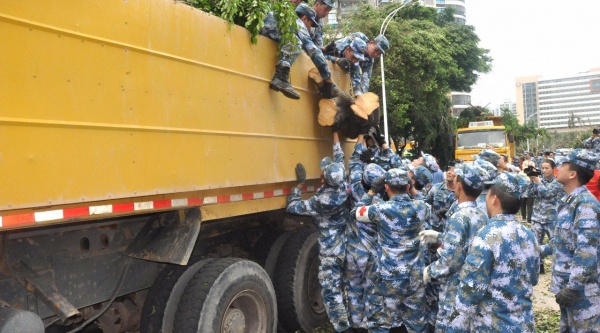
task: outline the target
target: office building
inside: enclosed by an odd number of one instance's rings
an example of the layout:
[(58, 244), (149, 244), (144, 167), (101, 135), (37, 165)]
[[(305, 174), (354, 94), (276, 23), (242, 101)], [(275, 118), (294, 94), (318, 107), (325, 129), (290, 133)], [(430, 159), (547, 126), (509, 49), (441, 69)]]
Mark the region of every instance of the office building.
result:
[(517, 115), (521, 123), (532, 122), (536, 127), (550, 129), (563, 130), (590, 126), (600, 124), (600, 67), (588, 71), (572, 75), (556, 77), (547, 77), (537, 76), (521, 77), (516, 79)]

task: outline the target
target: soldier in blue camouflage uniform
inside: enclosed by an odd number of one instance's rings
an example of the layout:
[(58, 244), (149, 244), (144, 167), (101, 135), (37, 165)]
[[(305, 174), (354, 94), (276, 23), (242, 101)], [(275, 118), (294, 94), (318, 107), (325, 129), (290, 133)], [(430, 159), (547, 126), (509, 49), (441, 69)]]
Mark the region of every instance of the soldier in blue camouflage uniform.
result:
[(536, 198), (534, 202), (532, 217), (532, 229), (536, 235), (539, 244), (543, 244), (544, 238), (547, 234), (549, 239), (553, 238), (556, 216), (556, 210), (558, 199), (562, 198), (565, 194), (562, 184), (558, 183), (554, 177), (555, 162), (551, 160), (545, 160), (542, 164), (542, 179), (536, 176), (529, 176), (530, 182), (528, 188), (528, 193)]
[(312, 216), (320, 233), (319, 241), (320, 249), (319, 253), (320, 265), (318, 277), (322, 287), (322, 298), (331, 322), (336, 332), (350, 331), (349, 321), (342, 291), (342, 272), (346, 253), (345, 230), (349, 220), (348, 193), (348, 188), (345, 178), (345, 170), (343, 162), (344, 155), (340, 145), (338, 135), (334, 132), (334, 162), (328, 157), (323, 158), (320, 164), (322, 172), (321, 181), (323, 185), (311, 199), (301, 201), (301, 190), (306, 179), (306, 172), (302, 164), (297, 165), (296, 170), (298, 186), (293, 188), (292, 192), (288, 198), (287, 212), (300, 215)]
[[(432, 179), (432, 175), (430, 171), (422, 165), (408, 169), (408, 173), (413, 182), (413, 186), (411, 188), (409, 193), (413, 199), (422, 200), (426, 200), (427, 190), (427, 186), (431, 183)], [(429, 220), (428, 223), (429, 226)]]
[(317, 20), (320, 26), (313, 30), (313, 39), (316, 46), (321, 49), (323, 48), (323, 28), (321, 23), (323, 18), (327, 17), (331, 10), (336, 8), (336, 0), (316, 0), (313, 8), (317, 15)]
[(480, 333), (495, 332), (535, 332), (535, 323), (531, 299), (533, 288), (538, 282), (540, 258), (538, 244), (532, 231), (516, 221), (516, 214), (520, 207), (520, 188), (514, 175), (504, 172), (496, 178), (487, 195), (487, 212), (490, 218), (486, 226), (482, 228), (472, 240), (468, 253), (459, 275), (459, 284), (453, 306), (448, 317), (446, 332), (476, 332)]
[[(354, 328), (366, 328), (367, 289), (373, 286), (371, 278), (374, 271), (374, 264), (377, 257), (377, 230), (375, 225), (361, 222), (351, 218), (346, 229), (346, 265), (343, 277), (344, 286), (347, 294), (350, 325)], [(385, 170), (374, 162), (364, 166), (360, 159), (360, 155), (366, 147), (362, 144), (363, 138), (360, 134), (353, 154), (350, 158), (349, 164), (350, 176), (351, 208), (364, 205), (360, 200), (371, 187), (372, 182), (385, 174)], [(381, 201), (381, 195), (377, 193), (374, 200)]]
[[(286, 97), (294, 99), (299, 99), (300, 95), (294, 90), (289, 81), (289, 73), (291, 67), (300, 53), (300, 50), (304, 50), (314, 63), (325, 83), (320, 89), (324, 98), (332, 98), (331, 91), (333, 88), (333, 83), (327, 62), (321, 50), (321, 46), (315, 45), (313, 40), (309, 31), (312, 28), (319, 27), (315, 10), (307, 5), (303, 3), (297, 6), (295, 10), (299, 17), (296, 21), (296, 25), (295, 36), (298, 43), (285, 45), (281, 49), (281, 56), (276, 66), (275, 74), (270, 84), (270, 88), (276, 91), (281, 91)], [(282, 37), (277, 28), (276, 13), (269, 12), (264, 20), (264, 25), (259, 33), (279, 43)]]
[(563, 162), (558, 171), (557, 181), (563, 185), (566, 195), (559, 202), (554, 237), (549, 244), (542, 246), (543, 255), (554, 253), (552, 280), (550, 291), (556, 294), (556, 300), (561, 310), (560, 333), (583, 333), (600, 331), (600, 247), (599, 243), (600, 223), (599, 219), (600, 205), (597, 200), (586, 188), (586, 184), (593, 176), (594, 171), (597, 166), (598, 158), (584, 149), (575, 149)]
[[(365, 42), (365, 57), (358, 62), (355, 66), (347, 67), (346, 70), (350, 72), (352, 84), (353, 84), (354, 95), (358, 96), (369, 91), (370, 81), (374, 60), (378, 58), (389, 49), (389, 43), (386, 37), (382, 35), (377, 36), (374, 40), (370, 40), (366, 35), (361, 32), (355, 32), (353, 34), (332, 42), (323, 48), (326, 57), (334, 63), (338, 63), (343, 56), (342, 52), (347, 45), (353, 40), (358, 38)], [(346, 66), (339, 65), (343, 68)]]
[(432, 208), (432, 218), (430, 222), (432, 229), (439, 232), (443, 231), (448, 217), (447, 213), (450, 207), (455, 200), (456, 199), (454, 191), (456, 176), (453, 163), (451, 164), (446, 171), (446, 179), (443, 183), (434, 184), (430, 189), (425, 200)]
[(480, 229), (487, 224), (488, 218), (487, 213), (477, 207), (475, 200), (484, 188), (483, 180), (488, 178), (485, 171), (469, 163), (465, 163), (456, 168), (457, 179), (456, 190), (458, 201), (457, 211), (448, 220), (445, 230), (441, 234), (433, 230), (421, 231), (422, 242), (429, 246), (442, 244), (438, 251), (439, 258), (424, 269), (423, 278), (425, 283), (429, 283), (432, 278), (441, 284), (441, 289), (439, 295), (439, 308), (435, 324), (436, 332), (444, 332), (446, 328), (449, 314), (455, 299), (459, 282), (459, 272), (465, 260), (471, 241)]
[[(354, 72), (360, 72), (360, 68), (358, 66), (358, 61), (365, 59), (364, 53), (366, 52), (367, 44), (359, 37), (351, 38), (347, 37), (332, 43), (325, 48), (324, 54), (325, 58), (336, 64), (346, 71), (350, 72), (352, 77)], [(332, 46), (334, 49), (330, 50)]]
[[(385, 176), (374, 180), (369, 191), (363, 198), (364, 206), (354, 208), (352, 214), (356, 220), (365, 223), (371, 223), (377, 226), (378, 234), (376, 272), (374, 276), (374, 286), (369, 296), (367, 321), (370, 332), (388, 332), (396, 320), (395, 316), (404, 323), (409, 332), (424, 332), (426, 328), (425, 319), (427, 309), (424, 299), (424, 288), (421, 277), (423, 266), (419, 256), (419, 243), (418, 234), (422, 229), (427, 212), (425, 203), (421, 201), (414, 201), (409, 197), (408, 192), (411, 181), (406, 171), (395, 169), (391, 169), (386, 172)], [(370, 205), (374, 194), (379, 192), (384, 188), (390, 199), (386, 202)]]
[(600, 130), (598, 129), (593, 129), (591, 137), (585, 140), (584, 140), (583, 144), (586, 149), (590, 149), (593, 152), (600, 152)]

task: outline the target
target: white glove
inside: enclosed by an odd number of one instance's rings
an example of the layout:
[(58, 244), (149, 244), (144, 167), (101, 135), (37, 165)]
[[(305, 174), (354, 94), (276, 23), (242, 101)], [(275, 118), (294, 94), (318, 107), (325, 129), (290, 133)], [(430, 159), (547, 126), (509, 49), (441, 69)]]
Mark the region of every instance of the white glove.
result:
[(439, 232), (432, 230), (424, 230), (419, 233), (419, 235), (421, 239), (421, 243), (425, 244), (427, 246), (438, 243), (439, 233)]
[(423, 271), (423, 282), (425, 285), (429, 283), (431, 280), (431, 276), (429, 272), (429, 266), (427, 266)]

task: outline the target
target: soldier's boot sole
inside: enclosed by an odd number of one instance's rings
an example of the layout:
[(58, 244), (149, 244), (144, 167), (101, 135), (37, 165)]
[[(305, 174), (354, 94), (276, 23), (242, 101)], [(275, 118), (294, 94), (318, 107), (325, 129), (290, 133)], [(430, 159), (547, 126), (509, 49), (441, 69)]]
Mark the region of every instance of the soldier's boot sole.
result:
[(290, 84), (277, 78), (275, 78), (271, 81), (270, 85), (270, 89), (275, 90), (273, 91), (281, 92), (287, 97), (293, 99), (300, 99), (300, 95), (296, 92)]

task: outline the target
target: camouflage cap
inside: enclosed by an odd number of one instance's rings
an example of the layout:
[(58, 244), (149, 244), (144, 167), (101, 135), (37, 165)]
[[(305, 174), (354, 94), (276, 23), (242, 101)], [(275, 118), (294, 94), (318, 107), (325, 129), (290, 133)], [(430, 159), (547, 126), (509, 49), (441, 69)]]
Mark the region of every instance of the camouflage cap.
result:
[(479, 157), (491, 163), (496, 167), (498, 166), (498, 163), (500, 159), (500, 155), (496, 152), (492, 150), (488, 149), (487, 149), (480, 152)]
[(357, 37), (361, 39), (366, 43), (368, 44), (370, 41), (370, 40), (364, 33), (360, 32), (355, 32), (350, 35), (350, 38), (353, 39)]
[(425, 153), (421, 152), (421, 154), (424, 159), (425, 164), (428, 169), (433, 173), (437, 172), (439, 169), (439, 167), (436, 160), (432, 155)]
[(578, 148), (573, 150), (561, 163), (572, 163), (593, 171), (596, 170), (598, 162), (598, 157), (592, 153), (585, 149)]
[(483, 190), (485, 181), (489, 180), (489, 174), (482, 168), (472, 163), (464, 163), (456, 166), (454, 170), (457, 176), (461, 179), (470, 187), (476, 190)]
[(359, 37), (355, 37), (350, 44), (350, 48), (354, 51), (354, 56), (360, 60), (364, 60), (364, 53), (366, 52), (367, 44), (360, 38)]
[(323, 173), (323, 177), (325, 178), (325, 182), (330, 186), (335, 187), (339, 186), (343, 183), (344, 179), (344, 168), (342, 164), (333, 162), (324, 168)]
[(385, 180), (388, 185), (393, 186), (404, 186), (410, 184), (410, 178), (407, 172), (403, 170), (399, 169), (391, 169), (386, 172), (385, 176)]
[(375, 43), (383, 54), (389, 49), (389, 43), (386, 37), (382, 35), (378, 35), (374, 40)]
[(474, 160), (474, 164), (480, 167), (488, 173), (489, 177), (488, 181), (490, 181), (494, 179), (498, 176), (498, 169), (491, 163), (481, 158)]
[(432, 175), (428, 169), (422, 166), (416, 166), (412, 171), (414, 174), (416, 179), (422, 186), (426, 186), (428, 184), (432, 181)]
[(324, 157), (320, 162), (320, 167), (321, 171), (324, 171), (327, 166), (333, 163), (333, 160), (329, 157)]
[(363, 179), (366, 184), (370, 186), (373, 180), (382, 176), (385, 174), (385, 170), (380, 166), (374, 163), (369, 163), (365, 168), (363, 172)]
[(333, 9), (337, 8), (336, 7), (336, 1), (334, 0), (321, 0), (321, 2), (327, 5)]
[(516, 176), (512, 174), (507, 172), (503, 172), (493, 181), (486, 184), (495, 186), (502, 191), (512, 196), (519, 198), (521, 197), (521, 187), (518, 180)]
[(295, 12), (300, 15), (303, 16), (307, 16), (313, 23), (315, 27), (320, 27), (320, 25), (317, 19), (316, 13), (314, 9), (308, 5), (304, 3), (301, 3), (296, 7)]

